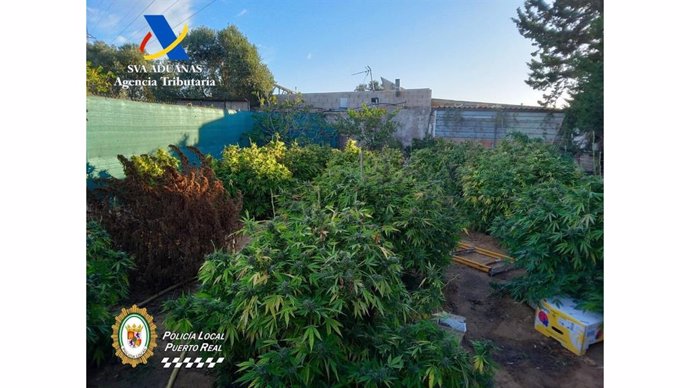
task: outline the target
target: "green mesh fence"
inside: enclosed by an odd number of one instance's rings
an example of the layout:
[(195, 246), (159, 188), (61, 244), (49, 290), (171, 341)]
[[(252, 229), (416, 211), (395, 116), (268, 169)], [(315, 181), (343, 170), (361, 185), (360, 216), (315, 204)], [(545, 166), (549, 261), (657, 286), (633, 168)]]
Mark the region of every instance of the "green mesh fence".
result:
[(218, 157), (225, 145), (238, 143), (242, 134), (253, 127), (252, 112), (225, 111), (221, 109), (138, 102), (126, 100), (89, 96), (87, 100), (87, 170), (93, 171), (93, 175), (97, 176), (107, 174), (120, 178), (124, 175), (116, 156), (120, 154), (127, 156), (152, 152), (159, 148), (166, 148), (170, 144), (181, 146), (196, 146), (204, 153), (209, 153)]

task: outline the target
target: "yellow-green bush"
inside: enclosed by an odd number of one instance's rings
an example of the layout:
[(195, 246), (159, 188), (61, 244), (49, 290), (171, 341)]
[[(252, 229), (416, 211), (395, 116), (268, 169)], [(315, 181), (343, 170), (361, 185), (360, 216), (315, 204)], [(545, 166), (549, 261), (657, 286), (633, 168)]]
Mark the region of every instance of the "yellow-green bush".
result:
[(133, 155), (130, 159), (139, 176), (149, 181), (152, 181), (161, 176), (164, 172), (166, 167), (171, 167), (178, 170), (180, 164), (179, 160), (173, 156), (166, 150), (160, 148), (152, 154)]
[(274, 197), (293, 184), (293, 174), (283, 163), (287, 150), (285, 143), (275, 138), (261, 148), (252, 142), (249, 147), (240, 147), (236, 145), (227, 146), (223, 151), (221, 159), (214, 161), (214, 171), (231, 193), (241, 192), (243, 196), (244, 209), (251, 216), (258, 218), (265, 218), (273, 216), (273, 209), (275, 201)]

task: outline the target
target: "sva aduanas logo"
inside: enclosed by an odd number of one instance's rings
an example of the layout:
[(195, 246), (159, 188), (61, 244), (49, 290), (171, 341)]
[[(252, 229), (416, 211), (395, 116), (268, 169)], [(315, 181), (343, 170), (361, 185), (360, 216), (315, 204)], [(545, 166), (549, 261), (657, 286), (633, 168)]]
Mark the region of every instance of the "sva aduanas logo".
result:
[(115, 319), (115, 325), (112, 326), (113, 332), (112, 337), (116, 355), (121, 359), (123, 364), (129, 364), (134, 367), (141, 363), (147, 363), (148, 358), (153, 355), (153, 350), (156, 346), (157, 335), (156, 330), (156, 326), (153, 321), (153, 317), (147, 313), (146, 308), (139, 308), (135, 305), (127, 309), (123, 308), (120, 313)]
[[(149, 60), (153, 60), (167, 54), (168, 59), (173, 60), (189, 60), (187, 53), (180, 44), (184, 39), (188, 32), (188, 25), (185, 24), (179, 36), (176, 36), (174, 32), (163, 15), (144, 15), (145, 18), (151, 29), (160, 43), (163, 49), (153, 54), (144, 55), (144, 59)], [(152, 32), (150, 30), (142, 40), (139, 47), (140, 52), (145, 53), (145, 48), (152, 36)]]
[[(153, 62), (147, 65), (137, 64), (127, 64), (127, 73), (155, 73), (160, 74), (160, 78), (143, 78), (139, 76), (134, 79), (122, 78), (118, 75), (113, 85), (118, 86), (125, 90), (131, 87), (155, 87), (159, 86), (168, 87), (216, 87), (215, 80), (211, 78), (180, 77), (176, 74), (169, 73), (195, 73), (202, 77), (204, 70), (201, 65), (176, 63), (174, 64)], [(185, 24), (179, 36), (176, 35), (163, 15), (144, 15), (144, 16), (152, 31), (145, 35), (139, 46), (139, 50), (145, 60), (154, 60), (165, 55), (171, 60), (182, 61), (190, 61), (189, 57), (181, 44), (188, 32), (188, 25)], [(154, 34), (159, 41), (163, 49), (152, 54), (145, 54), (146, 46)]]

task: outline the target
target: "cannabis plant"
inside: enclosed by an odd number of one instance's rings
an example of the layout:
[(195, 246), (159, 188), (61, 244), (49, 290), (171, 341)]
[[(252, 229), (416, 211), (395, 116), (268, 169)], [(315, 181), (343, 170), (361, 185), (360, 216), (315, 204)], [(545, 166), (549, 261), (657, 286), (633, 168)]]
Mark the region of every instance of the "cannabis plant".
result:
[(312, 180), (323, 172), (333, 154), (338, 152), (329, 146), (310, 144), (302, 146), (293, 141), (287, 149), (282, 160), (282, 162), (292, 174), (293, 178), (299, 181), (304, 182)]
[(567, 185), (554, 180), (539, 184), (527, 190), (515, 199), (513, 210), (510, 215), (497, 218), (491, 228), (491, 233), (505, 245), (517, 260), (517, 265), (526, 270), (526, 274), (502, 288), (519, 300), (538, 301), (542, 298), (563, 295), (569, 295), (583, 300), (585, 309), (603, 311), (603, 184), (600, 178), (584, 178), (573, 185)]
[(170, 167), (174, 169), (179, 169), (180, 163), (178, 159), (171, 155), (168, 151), (159, 148), (155, 153), (149, 154), (135, 155), (130, 158), (130, 162), (137, 171), (136, 173), (151, 183), (164, 174), (166, 168)]
[(386, 238), (391, 241), (394, 250), (399, 254), (403, 267), (403, 279), (422, 310), (433, 313), (442, 303), (442, 273), (450, 260), (450, 253), (457, 243), (459, 236), (460, 220), (457, 216), (457, 207), (452, 198), (446, 195), (437, 184), (416, 178), (410, 168), (404, 166), (401, 151), (386, 149), (380, 152), (367, 152), (364, 158), (364, 178), (360, 173), (359, 165), (353, 160), (343, 160), (340, 164), (333, 163), (309, 186), (305, 189), (312, 202), (318, 201), (341, 208), (360, 202), (371, 211), (373, 221), (381, 227)]
[(291, 172), (282, 162), (285, 157), (287, 149), (285, 144), (277, 136), (267, 144), (261, 147), (253, 143), (248, 147), (240, 147), (236, 145), (227, 146), (223, 151), (221, 159), (214, 162), (213, 167), (217, 175), (223, 182), (226, 188), (232, 193), (242, 193), (244, 202), (244, 211), (248, 212), (250, 216), (262, 219), (274, 216), (275, 199), (283, 190), (293, 184), (293, 177)]
[(190, 147), (191, 152), (200, 160), (193, 164), (176, 146), (171, 146), (180, 159), (180, 170), (168, 165), (161, 176), (153, 176), (142, 170), (132, 161), (120, 155), (118, 157), (125, 171), (125, 179), (110, 179), (97, 195), (92, 196), (93, 215), (99, 217), (117, 245), (135, 257), (138, 270), (135, 274), (135, 280), (149, 288), (158, 289), (190, 278), (196, 275), (205, 255), (220, 247), (230, 244), (230, 234), (239, 228), (239, 217), (242, 204), (241, 194), (231, 195), (216, 177), (207, 160), (197, 149)]
[(86, 335), (87, 339), (87, 363), (99, 365), (112, 354), (111, 327), (114, 323), (113, 309), (127, 294), (129, 290), (128, 272), (134, 268), (134, 263), (131, 257), (124, 253), (115, 249), (106, 231), (95, 221), (87, 222), (86, 249), (87, 256), (86, 267), (87, 317)]
[(415, 313), (415, 306), (401, 279), (403, 267), (383, 229), (372, 221), (372, 214), (358, 203), (343, 208), (327, 207), (305, 201), (297, 204), (274, 219), (260, 223), (247, 219), (242, 232), (250, 237), (251, 242), (240, 252), (233, 254), (217, 252), (209, 256), (199, 272), (200, 289), (194, 294), (166, 303), (168, 318), (166, 325), (174, 330), (198, 330), (227, 333), (222, 352), (227, 361), (219, 372), (219, 385), (238, 383), (252, 387), (406, 386), (415, 387), (421, 385), (471, 386), (485, 373), (472, 366), (469, 355), (446, 333), (427, 322), (407, 323)]
[(554, 180), (568, 184), (572, 183), (581, 176), (572, 160), (562, 157), (553, 146), (538, 140), (530, 140), (523, 136), (514, 136), (500, 143), (496, 148), (480, 154), (475, 163), (461, 177), (464, 215), (468, 220), (474, 230), (486, 232), (496, 216), (510, 216), (514, 199), (531, 186), (547, 181)]
[(432, 140), (426, 140), (422, 143), (417, 145), (410, 155), (409, 168), (418, 180), (426, 180), (443, 188), (447, 195), (452, 196), (457, 203), (462, 200), (462, 178), (474, 165), (478, 159), (484, 157), (485, 150), (479, 143), (471, 142), (455, 143), (442, 139), (437, 138)]

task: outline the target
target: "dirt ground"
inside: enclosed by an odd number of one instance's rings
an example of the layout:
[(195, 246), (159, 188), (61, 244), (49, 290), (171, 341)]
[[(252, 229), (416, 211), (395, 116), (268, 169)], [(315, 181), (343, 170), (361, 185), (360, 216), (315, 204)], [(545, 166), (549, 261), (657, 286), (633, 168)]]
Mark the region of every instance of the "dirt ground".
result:
[[(494, 354), (494, 359), (499, 365), (495, 380), (495, 386), (501, 388), (578, 387), (603, 387), (603, 342), (590, 347), (586, 355), (579, 357), (571, 353), (554, 340), (543, 336), (533, 329), (534, 311), (528, 306), (517, 302), (506, 296), (495, 295), (489, 283), (505, 281), (519, 274), (514, 271), (491, 277), (484, 273), (458, 264), (451, 264), (446, 272), (446, 311), (466, 317), (467, 331), (462, 344), (469, 347), (469, 341), (475, 339), (489, 339), (500, 348)], [(165, 300), (178, 297), (182, 292), (192, 291), (195, 285), (191, 284), (183, 289), (177, 290), (158, 298), (145, 307), (154, 318), (159, 336), (157, 347), (149, 361), (134, 368), (121, 364), (117, 358), (97, 369), (87, 370), (87, 387), (119, 388), (142, 387), (165, 387), (173, 370), (162, 368), (161, 363), (162, 357), (175, 357), (180, 353), (163, 352), (166, 342), (161, 339), (165, 329), (161, 306)], [(213, 388), (214, 376), (210, 369), (183, 369), (179, 371), (174, 387)], [(486, 235), (473, 233), (463, 236), (463, 241), (499, 252), (504, 253), (492, 238)], [(148, 294), (134, 294), (125, 305), (129, 305), (145, 299)]]
[[(99, 368), (91, 368), (87, 370), (87, 386), (95, 388), (136, 388), (140, 387), (155, 388), (165, 388), (174, 368), (163, 368), (161, 361), (164, 357), (177, 357), (181, 353), (163, 352), (167, 342), (161, 338), (165, 330), (164, 317), (162, 313), (162, 305), (166, 300), (178, 297), (183, 292), (191, 292), (196, 285), (192, 284), (184, 288), (176, 290), (164, 295), (145, 306), (149, 314), (153, 316), (157, 328), (158, 340), (153, 356), (149, 358), (147, 364), (140, 364), (134, 368), (129, 365), (123, 365), (117, 357)], [(215, 380), (212, 370), (205, 368), (197, 369), (193, 368), (189, 369), (181, 368), (175, 380), (174, 387), (212, 388)], [(130, 297), (128, 302), (122, 304), (128, 306), (145, 299), (147, 295), (137, 293)], [(195, 357), (191, 353), (188, 357)]]
[[(604, 344), (600, 343), (592, 345), (584, 356), (577, 356), (565, 349), (555, 340), (543, 336), (533, 328), (534, 312), (528, 305), (515, 302), (510, 297), (496, 295), (490, 285), (491, 282), (503, 282), (519, 274), (515, 271), (504, 273), (491, 277), (480, 271), (458, 264), (451, 264), (446, 273), (446, 311), (466, 317), (467, 331), (462, 344), (470, 346), (468, 340), (479, 339), (489, 339), (500, 348), (494, 354), (494, 359), (499, 365), (495, 380), (495, 386), (501, 388), (574, 387), (603, 387), (603, 364)], [(476, 233), (463, 236), (463, 241), (499, 252), (506, 253), (488, 236)]]

